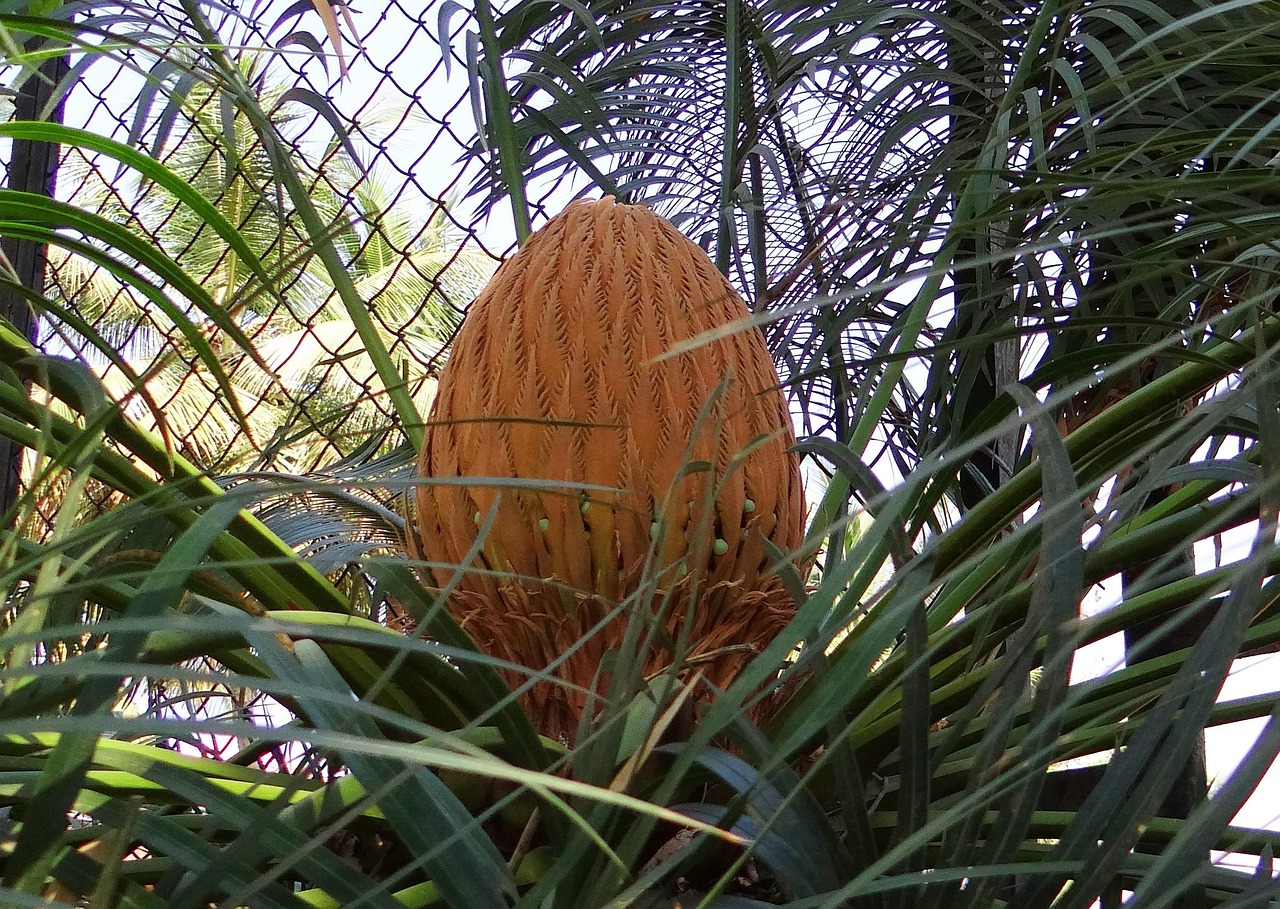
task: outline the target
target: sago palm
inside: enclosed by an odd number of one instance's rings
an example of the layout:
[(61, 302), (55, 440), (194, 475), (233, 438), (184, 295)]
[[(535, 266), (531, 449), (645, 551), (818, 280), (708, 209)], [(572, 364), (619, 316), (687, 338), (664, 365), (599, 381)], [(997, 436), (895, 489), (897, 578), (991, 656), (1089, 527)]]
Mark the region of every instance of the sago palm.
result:
[[(1216, 693), (1241, 656), (1277, 646), (1276, 393), (1274, 94), (1267, 77), (1279, 27), (1269, 6), (1224, 4), (1173, 10), (1125, 1), (1015, 7), (957, 3), (604, 2), (433, 7), (426, 17), (471, 84), (484, 129), (469, 174), (524, 238), (565, 206), (546, 181), (650, 206), (706, 251), (753, 315), (607, 367), (609, 350), (584, 354), (589, 324), (497, 295), (537, 254), (562, 292), (575, 272), (535, 236), (496, 282), (478, 326), (537, 334), (501, 314), (534, 312), (598, 389), (642, 369), (679, 371), (765, 334), (821, 499), (801, 542), (789, 522), (766, 566), (781, 574), (821, 548), (815, 571), (789, 580), (795, 611), (748, 641), (757, 652), (705, 687), (688, 646), (662, 628), (662, 556), (702, 549), (713, 584), (717, 544), (748, 511), (725, 467), (764, 453), (795, 477), (778, 439), (726, 438), (713, 457), (696, 449), (646, 489), (633, 473), (577, 482), (553, 459), (529, 472), (499, 459), (505, 412), (471, 408), (466, 396), (505, 395), (514, 373), (459, 347), (458, 384), (425, 429), (306, 178), (195, 0), (171, 37), (250, 122), (270, 155), (274, 180), (362, 340), (408, 439), (429, 435), (418, 518), (430, 539), (425, 561), (370, 551), (356, 557), (356, 583), (341, 588), (250, 513), (257, 490), (222, 487), (120, 411), (86, 372), (0, 328), (0, 431), (34, 453), (22, 511), (53, 485), (105, 484), (128, 504), (84, 522), (72, 494), (47, 537), (4, 532), (0, 793), (13, 821), (1, 852), (4, 898), (25, 906), (68, 894), (101, 905), (428, 906), (1033, 907), (1256, 905), (1275, 900), (1274, 833), (1229, 825), (1280, 749), (1280, 710), (1271, 691), (1218, 703)], [(603, 589), (612, 612), (562, 652), (591, 653), (618, 684), (581, 686), (593, 709), (564, 742), (526, 703), (565, 684), (544, 658), (468, 635), (450, 611), (481, 591), (541, 596), (550, 625)], [(5, 191), (1, 230), (59, 247), (73, 219), (146, 292), (183, 295), (231, 337), (228, 309), (134, 231)], [(0, 125), (0, 135), (82, 144), (161, 184), (268, 279), (255, 248), (172, 169), (87, 133), (34, 123)], [(116, 706), (131, 683), (176, 679), (265, 692), (264, 717), (121, 713)], [(1258, 741), (1185, 819), (1162, 805), (1208, 727), (1264, 719)], [(530, 438), (575, 439), (607, 426), (571, 395), (518, 413)], [(1072, 685), (1071, 665), (1084, 646), (1139, 629), (1124, 665)], [(710, 527), (664, 526), (655, 491), (665, 484), (701, 488)], [(648, 586), (610, 581), (612, 544), (636, 538), (657, 554)], [(92, 43), (69, 3), (38, 21), (40, 36)], [(233, 761), (199, 761), (178, 743), (233, 737), (245, 748)], [(133, 7), (114, 36), (137, 55), (157, 52), (127, 29), (164, 18)], [(1062, 785), (1064, 763), (1087, 757), (1101, 765), (1080, 794)], [(675, 425), (693, 381), (663, 396), (653, 425)], [(707, 396), (706, 428), (732, 427), (730, 397)], [(1226, 536), (1240, 551), (1184, 569), (1187, 546), (1209, 552)], [(338, 485), (288, 478), (303, 493), (347, 493), (360, 485), (345, 473)], [(629, 496), (639, 500), (627, 534), (603, 530)], [(1083, 614), (1091, 589), (1124, 587), (1109, 609)], [(1246, 856), (1248, 872), (1209, 863), (1211, 848)], [(411, 635), (373, 621), (391, 608), (410, 618)], [(120, 539), (164, 540), (149, 562)], [(65, 307), (35, 298), (44, 319), (69, 321)], [(728, 369), (700, 385), (733, 394)], [(0, 14), (5, 29), (34, 29), (29, 18)], [(674, 722), (696, 696), (696, 724)], [(653, 433), (633, 433), (636, 462)], [(622, 303), (620, 325), (645, 328)], [(446, 457), (443, 439), (471, 439)], [(610, 247), (625, 260), (644, 244)]]
[[(650, 675), (678, 661), (689, 668), (695, 701), (728, 687), (745, 664), (773, 640), (794, 614), (794, 600), (782, 581), (776, 554), (794, 552), (803, 540), (803, 497), (787, 412), (762, 338), (752, 329), (708, 342), (703, 335), (730, 328), (747, 317), (746, 307), (702, 251), (654, 213), (605, 199), (574, 204), (550, 222), (502, 267), (468, 314), (443, 374), (419, 463), (424, 480), (417, 495), (422, 557), (439, 566), (433, 572), (461, 623), (487, 653), (558, 679), (533, 685), (529, 695), (531, 717), (546, 736), (572, 738), (586, 708), (610, 688), (607, 661), (623, 647), (638, 649), (640, 666)], [(634, 639), (644, 620), (653, 624)]]

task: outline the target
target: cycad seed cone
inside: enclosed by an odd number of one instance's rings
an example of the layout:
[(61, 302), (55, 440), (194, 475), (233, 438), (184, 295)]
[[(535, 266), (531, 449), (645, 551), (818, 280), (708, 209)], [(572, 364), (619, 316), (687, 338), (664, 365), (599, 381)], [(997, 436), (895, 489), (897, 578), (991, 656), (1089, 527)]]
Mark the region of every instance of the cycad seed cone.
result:
[(677, 653), (720, 689), (786, 624), (795, 609), (777, 577), (766, 574), (771, 561), (764, 539), (786, 553), (798, 548), (804, 531), (802, 491), (788, 414), (774, 367), (758, 330), (741, 330), (661, 360), (675, 345), (746, 317), (747, 308), (703, 252), (654, 212), (608, 199), (573, 204), (529, 238), (524, 247), (500, 268), (466, 316), (440, 380), (419, 464), (418, 513), (420, 550), (441, 587), (451, 580), (487, 524), (479, 554), (459, 577), (448, 606), (488, 654), (537, 670), (548, 668), (567, 684), (538, 683), (525, 700), (545, 735), (572, 738), (585, 703), (585, 689), (604, 692), (609, 651), (621, 647), (627, 622), (637, 609), (659, 618), (644, 652), (647, 673), (663, 669)]

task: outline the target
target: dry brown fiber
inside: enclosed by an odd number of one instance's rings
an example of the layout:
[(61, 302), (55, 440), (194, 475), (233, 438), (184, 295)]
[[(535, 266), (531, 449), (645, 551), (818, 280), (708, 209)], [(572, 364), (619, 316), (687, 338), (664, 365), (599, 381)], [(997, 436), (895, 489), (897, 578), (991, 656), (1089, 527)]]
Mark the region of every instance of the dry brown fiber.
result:
[[(747, 318), (747, 307), (703, 252), (658, 214), (608, 198), (573, 204), (538, 231), (498, 271), (467, 314), (440, 380), (419, 463), (418, 515), (421, 555), (432, 563), (435, 584), (448, 584), (496, 507), (479, 555), (459, 578), (448, 605), (486, 653), (539, 671), (569, 653), (553, 672), (568, 685), (539, 682), (524, 699), (544, 735), (572, 739), (588, 690), (604, 691), (605, 653), (620, 647), (630, 615), (655, 616), (644, 655), (647, 673), (659, 672), (679, 654), (717, 689), (728, 685), (757, 650), (772, 639), (793, 614), (794, 605), (770, 567), (765, 538), (787, 553), (802, 541), (804, 503), (789, 417), (772, 361), (757, 328), (743, 329), (663, 359), (678, 344)], [(432, 478), (515, 478), (532, 481), (526, 489), (484, 483), (431, 483)], [(507, 673), (513, 685), (526, 681), (518, 672)], [(608, 488), (583, 492), (572, 483)]]

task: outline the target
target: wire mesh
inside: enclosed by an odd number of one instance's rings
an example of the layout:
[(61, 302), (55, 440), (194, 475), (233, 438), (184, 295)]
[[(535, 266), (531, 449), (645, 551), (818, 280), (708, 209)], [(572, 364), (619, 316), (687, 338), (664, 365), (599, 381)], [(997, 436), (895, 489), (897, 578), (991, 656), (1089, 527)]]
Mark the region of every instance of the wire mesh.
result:
[[(257, 502), (262, 517), (285, 536), (291, 523), (307, 526), (292, 543), (376, 618), (387, 619), (385, 604), (372, 602), (349, 563), (371, 550), (392, 548), (403, 522), (383, 482), (401, 482), (412, 471), (398, 417), (353, 322), (275, 174), (276, 165), (247, 116), (202, 68), (206, 45), (179, 1), (145, 0), (118, 5), (83, 4), (73, 11), (86, 45), (70, 49), (68, 77), (58, 86), (66, 125), (114, 139), (154, 156), (200, 193), (245, 237), (270, 274), (269, 286), (172, 193), (108, 157), (71, 145), (60, 153), (55, 196), (142, 236), (203, 287), (244, 337), (232, 337), (171, 285), (168, 309), (70, 245), (49, 248), (44, 307), (36, 322), (34, 342), (43, 353), (81, 360), (136, 423), (159, 434), (169, 449)], [(486, 238), (466, 189), (477, 176), (464, 153), (476, 134), (465, 61), (456, 48), (467, 22), (459, 17), (441, 41), (437, 6), (389, 2), (359, 11), (337, 4), (258, 2), (202, 5), (222, 43), (276, 127), (341, 259), (422, 416), (427, 415), (444, 351), (466, 307), (486, 282), (513, 236), (499, 226)], [(223, 680), (220, 666), (201, 665), (202, 680), (149, 679), (126, 691), (116, 708), (199, 724), (238, 719), (263, 728), (278, 724), (283, 708), (266, 696)], [(68, 506), (87, 516), (126, 506), (125, 496), (91, 481), (78, 501), (67, 503), (68, 476), (35, 482), (36, 454), (28, 451), (24, 478), (32, 490), (22, 529), (28, 539), (48, 539)], [(168, 743), (181, 751), (225, 759), (251, 744), (240, 736), (192, 732)], [(301, 745), (262, 743), (258, 764), (297, 769), (312, 759)], [(0, 116), (12, 117), (11, 95), (31, 74), (15, 66), (0, 70)], [(353, 519), (350, 509), (317, 531), (317, 519), (334, 508), (333, 494), (365, 510)], [(196, 350), (197, 335), (214, 349), (231, 393)], [(0, 185), (10, 187), (11, 142), (0, 142)], [(117, 546), (137, 555), (149, 546), (136, 529)], [(63, 651), (96, 646), (86, 638), (60, 644)], [(23, 601), (23, 586), (5, 606), (9, 618)]]
[[(251, 341), (256, 358), (189, 307), (190, 319), (217, 351), (231, 380), (234, 401), (198, 359), (186, 328), (119, 278), (67, 249), (51, 250), (48, 295), (55, 306), (83, 320), (42, 317), (37, 340), (42, 350), (85, 360), (130, 415), (165, 438), (173, 450), (216, 475), (243, 470), (314, 471), (351, 454), (376, 436), (389, 448), (398, 440), (395, 416), (353, 325), (315, 256), (307, 252), (307, 234), (273, 180), (272, 163), (245, 114), (184, 67), (195, 65), (195, 35), (178, 3), (129, 4), (128, 12), (151, 20), (146, 42), (118, 53), (77, 52), (65, 90), (66, 122), (150, 152), (201, 191), (250, 241), (277, 285), (265, 288), (212, 231), (166, 191), (105, 158), (72, 148), (63, 153), (56, 195), (144, 235), (201, 283)], [(261, 4), (223, 12), (214, 20), (222, 40), (281, 134), (366, 305), (421, 410), (427, 410), (441, 353), (465, 306), (483, 284), (496, 261), (459, 207), (467, 174), (455, 165), (474, 130), (463, 74), (445, 65), (429, 7), (415, 12), (396, 2), (364, 14), (338, 7), (340, 32), (330, 36), (314, 6)], [(124, 362), (110, 363), (103, 350), (118, 351)], [(108, 22), (112, 11), (98, 7), (93, 15)]]

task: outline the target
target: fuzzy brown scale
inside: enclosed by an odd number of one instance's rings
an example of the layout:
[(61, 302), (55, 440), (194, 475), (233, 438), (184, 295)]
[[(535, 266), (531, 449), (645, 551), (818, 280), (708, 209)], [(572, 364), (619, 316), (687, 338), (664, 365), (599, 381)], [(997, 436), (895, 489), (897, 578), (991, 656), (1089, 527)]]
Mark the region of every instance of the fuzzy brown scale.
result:
[[(621, 646), (630, 608), (658, 612), (667, 641), (683, 641), (679, 656), (717, 688), (725, 688), (795, 612), (778, 577), (769, 574), (767, 540), (784, 552), (798, 549), (803, 537), (803, 499), (790, 422), (776, 372), (758, 330), (740, 330), (675, 356), (657, 359), (676, 345), (746, 318), (746, 306), (701, 249), (648, 209), (605, 200), (575, 203), (537, 232), (494, 276), (466, 317), (441, 378), (418, 467), (423, 478), (494, 477), (530, 480), (529, 488), (423, 483), (417, 495), (421, 555), (433, 563), (460, 565), (493, 507), (496, 515), (476, 561), (462, 574), (448, 606), (488, 654), (540, 671), (576, 647), (553, 673), (566, 684), (537, 683), (525, 698), (535, 723), (549, 736), (570, 739), (607, 653)], [(646, 673), (660, 671), (675, 659), (667, 646), (654, 644), (645, 656)], [(570, 484), (589, 484), (614, 490), (584, 495)], [(443, 586), (454, 572), (440, 567), (433, 580)], [(583, 636), (616, 610), (618, 614), (588, 639)], [(653, 596), (635, 596), (646, 583)], [(687, 470), (696, 461), (711, 469)]]

